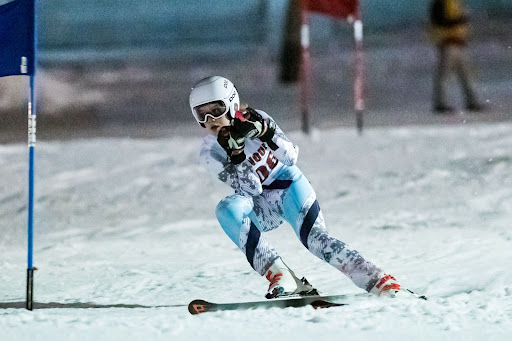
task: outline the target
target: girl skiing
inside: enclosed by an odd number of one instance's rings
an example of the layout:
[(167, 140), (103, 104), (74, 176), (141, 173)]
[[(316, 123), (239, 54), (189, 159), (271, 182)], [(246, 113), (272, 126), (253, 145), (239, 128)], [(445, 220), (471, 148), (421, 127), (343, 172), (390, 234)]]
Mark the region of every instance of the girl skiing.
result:
[(224, 231), (245, 255), (252, 268), (261, 275), (265, 276), (270, 283), (266, 297), (271, 298), (293, 295), (309, 295), (318, 293), (305, 279), (299, 280), (261, 233), (278, 228), (285, 220), (292, 226), (297, 236), (308, 250), (349, 277), (356, 286), (376, 295), (387, 294), (393, 295), (401, 290), (400, 284), (392, 277), (361, 256), (357, 251), (349, 249), (347, 245), (329, 235), (313, 188), (297, 166), (298, 149), (285, 135), (270, 116), (264, 112), (247, 107), (241, 108), (239, 94), (231, 81), (221, 76), (213, 76), (201, 80), (192, 87), (189, 101), (192, 112), (197, 122), (208, 131), (201, 148), (200, 157), (207, 170), (234, 190), (233, 194), (221, 200), (216, 209), (217, 218)]

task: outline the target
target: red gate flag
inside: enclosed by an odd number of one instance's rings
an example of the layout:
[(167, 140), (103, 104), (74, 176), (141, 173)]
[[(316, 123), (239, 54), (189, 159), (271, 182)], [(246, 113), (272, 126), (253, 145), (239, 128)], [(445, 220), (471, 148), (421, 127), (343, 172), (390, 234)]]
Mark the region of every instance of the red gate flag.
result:
[(0, 77), (11, 75), (34, 75), (34, 0), (0, 0)]
[(359, 0), (304, 0), (306, 3), (306, 9), (310, 11), (335, 17), (345, 19), (351, 15), (355, 17), (357, 13), (359, 2)]

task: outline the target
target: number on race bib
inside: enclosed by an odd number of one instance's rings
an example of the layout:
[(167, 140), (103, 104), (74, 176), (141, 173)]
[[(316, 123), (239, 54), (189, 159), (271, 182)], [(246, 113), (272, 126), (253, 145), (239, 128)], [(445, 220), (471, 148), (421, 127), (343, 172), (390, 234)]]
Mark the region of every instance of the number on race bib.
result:
[(266, 165), (259, 166), (256, 170), (257, 175), (258, 174), (259, 178), (262, 183), (267, 179), (270, 173), (270, 170), (274, 169), (277, 165), (278, 164), (278, 160), (270, 151), (266, 161)]

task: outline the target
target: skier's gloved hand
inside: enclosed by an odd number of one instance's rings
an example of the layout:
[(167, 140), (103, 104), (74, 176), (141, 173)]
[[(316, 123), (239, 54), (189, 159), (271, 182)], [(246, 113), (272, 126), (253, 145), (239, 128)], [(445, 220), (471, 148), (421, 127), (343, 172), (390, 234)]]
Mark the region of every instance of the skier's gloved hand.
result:
[(231, 126), (225, 126), (220, 129), (218, 133), (217, 140), (223, 149), (225, 149), (230, 159), (233, 164), (238, 164), (244, 161), (246, 157), (244, 150), (245, 143), (243, 134), (242, 135)]
[(235, 117), (233, 121), (233, 125), (234, 129), (242, 135), (248, 138), (259, 138), (262, 142), (267, 142), (272, 139), (275, 131), (275, 124), (270, 124), (274, 121), (265, 121), (262, 117), (257, 111), (253, 109), (248, 107), (246, 110), (245, 114), (240, 111), (235, 112)]
[(263, 133), (265, 127), (265, 123), (260, 114), (251, 108), (247, 108), (246, 112), (236, 111), (234, 119), (232, 124), (234, 129), (242, 135), (248, 138), (255, 138), (259, 136)]

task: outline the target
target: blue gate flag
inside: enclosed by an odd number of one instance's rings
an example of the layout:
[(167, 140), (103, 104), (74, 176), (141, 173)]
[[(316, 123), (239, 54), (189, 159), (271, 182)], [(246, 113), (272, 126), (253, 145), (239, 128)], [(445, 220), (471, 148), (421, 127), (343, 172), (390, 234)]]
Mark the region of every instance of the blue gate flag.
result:
[(12, 75), (34, 75), (34, 55), (35, 51), (34, 36), (34, 0), (0, 0), (0, 77)]

